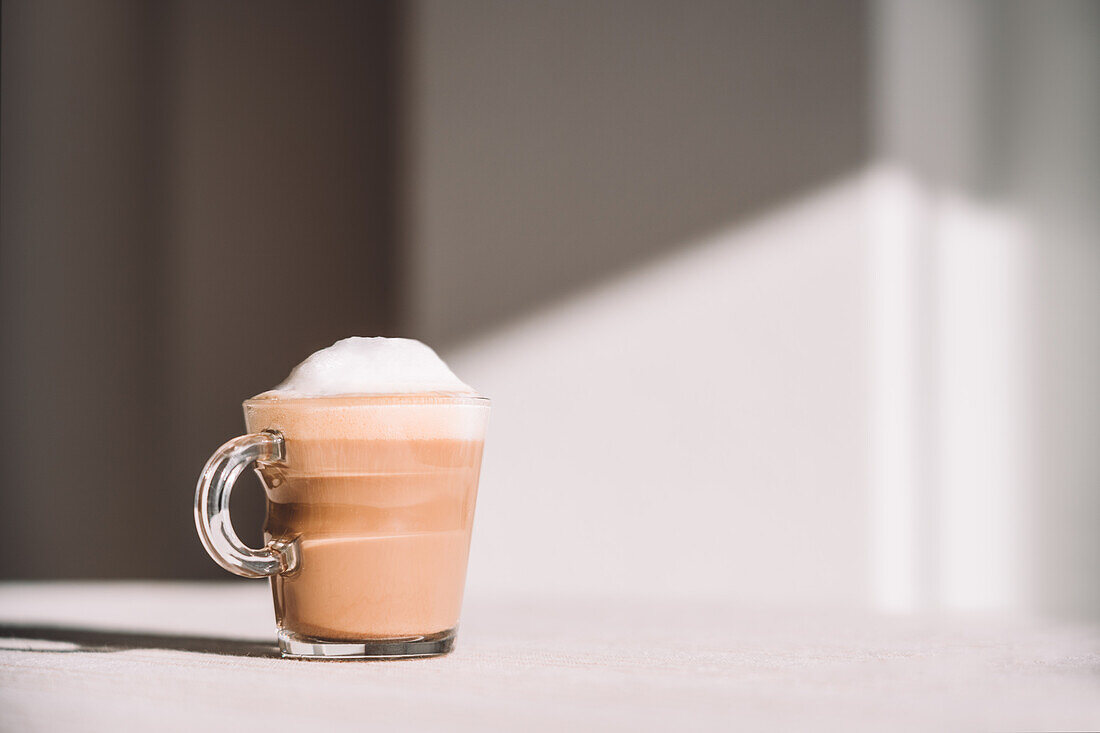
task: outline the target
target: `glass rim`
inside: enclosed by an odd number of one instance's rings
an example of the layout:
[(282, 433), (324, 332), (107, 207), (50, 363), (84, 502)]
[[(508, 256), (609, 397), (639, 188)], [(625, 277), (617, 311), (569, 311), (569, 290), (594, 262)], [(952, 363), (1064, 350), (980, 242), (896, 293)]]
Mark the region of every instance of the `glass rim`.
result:
[(271, 395), (267, 396), (263, 393), (244, 400), (242, 405), (246, 407), (255, 406), (277, 406), (287, 407), (291, 405), (314, 406), (318, 407), (339, 402), (344, 407), (422, 404), (428, 405), (451, 404), (466, 404), (472, 406), (490, 406), (491, 402), (490, 398), (479, 394), (455, 392), (416, 392), (414, 393), (354, 393), (334, 395)]

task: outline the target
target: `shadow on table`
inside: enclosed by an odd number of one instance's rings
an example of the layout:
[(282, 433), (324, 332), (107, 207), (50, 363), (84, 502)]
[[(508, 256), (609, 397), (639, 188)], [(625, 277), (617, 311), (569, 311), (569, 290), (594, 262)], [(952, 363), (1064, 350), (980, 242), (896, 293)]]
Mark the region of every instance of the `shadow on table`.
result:
[[(245, 657), (267, 657), (276, 658), (280, 656), (277, 646), (273, 643), (173, 634), (139, 633), (54, 626), (0, 624), (0, 650), (45, 653), (113, 652), (140, 649), (164, 649), (178, 651)], [(48, 646), (35, 647), (33, 641), (40, 641), (72, 644), (76, 648), (52, 648)], [(31, 644), (20, 644), (15, 640), (32, 642)]]

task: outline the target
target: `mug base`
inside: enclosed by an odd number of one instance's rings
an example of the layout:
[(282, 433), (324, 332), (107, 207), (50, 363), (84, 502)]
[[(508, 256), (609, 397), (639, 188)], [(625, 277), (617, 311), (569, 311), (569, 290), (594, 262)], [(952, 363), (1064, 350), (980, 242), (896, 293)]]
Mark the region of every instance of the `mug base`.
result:
[(444, 655), (451, 652), (457, 630), (453, 628), (445, 631), (429, 635), (387, 639), (353, 640), (327, 640), (310, 637), (286, 630), (280, 630), (278, 634), (279, 647), (283, 658), (337, 660), (414, 658)]

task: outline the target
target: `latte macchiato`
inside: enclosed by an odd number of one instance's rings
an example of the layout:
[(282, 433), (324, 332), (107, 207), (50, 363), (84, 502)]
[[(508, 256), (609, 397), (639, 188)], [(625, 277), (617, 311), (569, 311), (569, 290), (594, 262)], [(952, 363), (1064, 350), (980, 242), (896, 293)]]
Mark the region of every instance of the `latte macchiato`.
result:
[[(269, 499), (265, 535), (271, 548), (280, 548), (279, 565), (254, 574), (271, 576), (277, 622), (284, 653), (299, 656), (409, 656), (423, 647), (401, 645), (421, 639), (443, 640), (425, 653), (448, 651), (459, 618), (489, 404), (460, 381), (427, 346), (407, 339), (345, 339), (300, 363), (284, 383), (243, 403), (248, 432), (278, 441), (278, 450), (252, 457)], [(204, 475), (216, 474), (214, 456)]]

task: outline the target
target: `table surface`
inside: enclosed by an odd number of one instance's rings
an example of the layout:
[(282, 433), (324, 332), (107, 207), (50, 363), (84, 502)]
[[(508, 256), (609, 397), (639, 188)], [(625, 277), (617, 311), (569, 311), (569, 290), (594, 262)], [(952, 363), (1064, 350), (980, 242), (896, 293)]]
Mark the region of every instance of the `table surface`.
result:
[(810, 726), (829, 729), (1100, 729), (1100, 627), (992, 618), (922, 618), (738, 606), (721, 603), (610, 599), (469, 599), (455, 652), (443, 658), (378, 662), (316, 662), (279, 659), (274, 646), (269, 593), (263, 583), (41, 583), (0, 585), (0, 730), (199, 730), (354, 729), (693, 730)]

